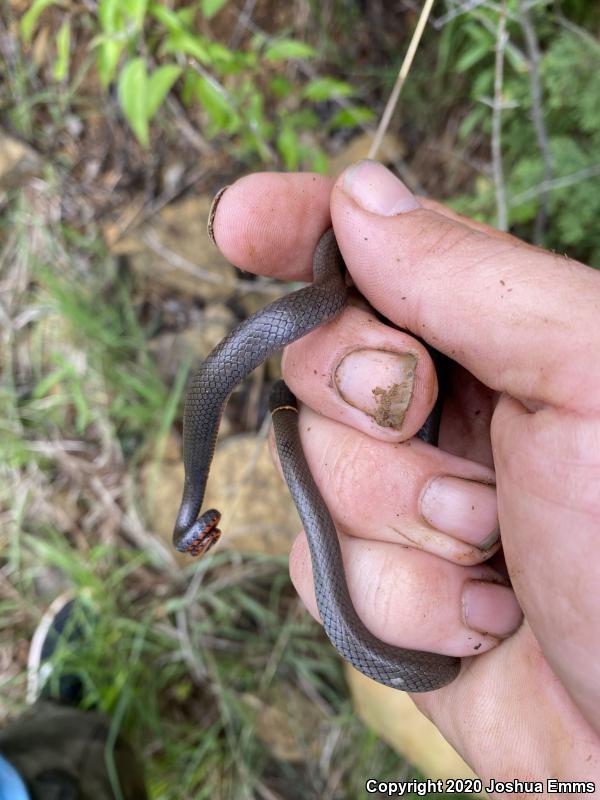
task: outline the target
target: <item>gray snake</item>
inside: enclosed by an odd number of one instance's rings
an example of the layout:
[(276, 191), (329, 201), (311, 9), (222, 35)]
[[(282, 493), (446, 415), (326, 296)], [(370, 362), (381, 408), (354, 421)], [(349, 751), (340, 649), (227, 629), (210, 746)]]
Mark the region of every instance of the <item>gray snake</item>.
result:
[[(337, 316), (345, 306), (347, 297), (343, 262), (333, 232), (330, 228), (320, 239), (313, 257), (313, 283), (268, 305), (236, 327), (210, 354), (192, 378), (185, 403), (183, 433), (183, 456), (185, 471), (183, 495), (174, 530), (173, 541), (177, 550), (194, 555), (203, 554), (218, 541), (220, 513), (212, 509), (199, 516), (223, 410), (231, 392), (255, 368), (275, 352)], [(338, 538), (333, 521), (308, 468), (300, 442), (295, 398), (283, 381), (275, 383), (270, 402), (277, 447), (284, 475), (305, 530), (310, 550), (318, 609), (326, 633), (336, 650), (359, 671), (382, 684), (412, 692), (431, 691), (451, 682), (460, 672), (460, 658), (395, 647), (377, 639), (365, 626), (355, 611), (347, 586)], [(418, 435), (433, 444), (438, 433), (431, 417)]]

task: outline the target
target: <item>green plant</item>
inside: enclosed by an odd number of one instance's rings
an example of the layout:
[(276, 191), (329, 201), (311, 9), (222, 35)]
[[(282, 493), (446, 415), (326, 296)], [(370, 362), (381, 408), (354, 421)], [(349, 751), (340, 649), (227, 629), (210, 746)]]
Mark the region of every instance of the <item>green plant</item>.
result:
[[(571, 255), (600, 267), (600, 232), (595, 222), (600, 212), (600, 192), (592, 190), (600, 178), (600, 109), (596, 100), (600, 94), (600, 46), (583, 31), (562, 25), (561, 19), (540, 11), (524, 21), (518, 0), (507, 2), (507, 41), (504, 50), (504, 71), (500, 101), (501, 127), (501, 151), (509, 228), (527, 239), (536, 238), (535, 228), (542, 212), (546, 221), (537, 237), (539, 243), (558, 250), (568, 249)], [(448, 66), (465, 79), (472, 105), (463, 118), (459, 131), (460, 139), (465, 146), (476, 135), (491, 139), (494, 108), (495, 51), (499, 9), (482, 7), (448, 25), (442, 33), (442, 73)], [(490, 171), (480, 175), (469, 192), (451, 200), (452, 205), (463, 213), (494, 224), (496, 219), (497, 187)], [(527, 48), (524, 24), (529, 25), (537, 39), (540, 52), (538, 64), (534, 64)], [(542, 98), (537, 97), (533, 89), (534, 69), (538, 72)], [(540, 124), (546, 132), (546, 142), (537, 135)]]
[[(162, 3), (142, 0), (99, 0), (97, 16), (64, 10), (62, 0), (36, 0), (21, 20), (20, 30), (25, 46), (30, 44), (43, 12), (50, 6), (56, 6), (57, 19), (63, 20), (56, 35), (56, 51), (53, 74), (55, 80), (65, 80), (68, 75), (70, 39), (85, 37), (94, 50), (97, 73), (105, 90), (116, 80), (121, 108), (140, 144), (147, 149), (150, 145), (150, 122), (155, 118), (169, 96), (179, 97), (187, 109), (200, 108), (203, 131), (210, 139), (227, 140), (237, 157), (243, 160), (257, 158), (266, 163), (280, 163), (287, 169), (307, 168), (324, 171), (326, 167), (325, 153), (318, 144), (318, 131), (330, 132), (363, 124), (374, 117), (370, 109), (352, 100), (357, 90), (347, 82), (328, 76), (317, 76), (304, 66), (316, 57), (315, 49), (307, 43), (285, 36), (268, 37), (260, 32), (255, 33), (244, 48), (232, 48), (198, 30), (202, 21), (207, 22), (226, 5), (226, 0), (205, 0), (201, 4), (187, 3), (175, 11)], [(331, 104), (336, 98), (343, 100), (343, 108)]]

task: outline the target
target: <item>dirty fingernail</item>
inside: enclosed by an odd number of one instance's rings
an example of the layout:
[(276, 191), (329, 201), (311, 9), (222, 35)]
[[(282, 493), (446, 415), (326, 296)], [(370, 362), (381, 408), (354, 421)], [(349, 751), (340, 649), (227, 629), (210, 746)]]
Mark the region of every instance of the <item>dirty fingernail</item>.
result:
[(498, 540), (500, 534), (498, 524), (496, 491), (494, 486), (453, 476), (440, 476), (432, 479), (427, 485), (421, 496), (420, 505), (421, 513), (427, 522), (435, 528), (460, 540), (472, 544), (483, 550), (491, 548)]
[(413, 353), (400, 353), (370, 349), (354, 350), (344, 357), (336, 367), (334, 375), (335, 384), (341, 396), (349, 404), (370, 415), (379, 426), (400, 430), (412, 396), (417, 358)]
[(357, 204), (367, 211), (384, 216), (392, 216), (413, 210), (421, 207), (414, 195), (392, 172), (378, 162), (370, 160), (363, 160), (347, 169), (342, 177), (341, 186), (342, 190), (353, 198)]
[(462, 601), (463, 620), (471, 630), (504, 638), (512, 634), (518, 627), (521, 621), (522, 613), (513, 591), (508, 587), (486, 581), (468, 581), (463, 588)]
[(230, 187), (227, 185), (218, 190), (213, 199), (209, 212), (207, 224), (207, 233), (212, 243), (217, 247), (214, 233), (214, 222), (218, 206), (225, 192)]

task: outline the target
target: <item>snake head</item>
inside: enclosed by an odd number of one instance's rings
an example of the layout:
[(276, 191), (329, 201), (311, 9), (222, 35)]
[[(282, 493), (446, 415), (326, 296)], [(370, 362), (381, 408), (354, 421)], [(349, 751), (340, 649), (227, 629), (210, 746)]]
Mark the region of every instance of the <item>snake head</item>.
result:
[(221, 518), (221, 513), (215, 509), (211, 509), (203, 513), (190, 528), (185, 533), (178, 542), (176, 547), (179, 552), (183, 552), (195, 557), (203, 555), (216, 544), (221, 535), (221, 530), (217, 527)]

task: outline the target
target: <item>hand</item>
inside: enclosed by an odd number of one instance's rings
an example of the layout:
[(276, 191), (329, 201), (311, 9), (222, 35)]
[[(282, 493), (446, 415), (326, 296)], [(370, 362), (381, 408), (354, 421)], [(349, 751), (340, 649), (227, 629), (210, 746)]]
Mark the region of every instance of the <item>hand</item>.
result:
[[(414, 699), (482, 779), (600, 780), (600, 325), (600, 274), (574, 261), (540, 250), (412, 195), (390, 172), (374, 162), (359, 162), (334, 182), (316, 175), (256, 174), (234, 183), (221, 198), (214, 221), (215, 241), (228, 259), (244, 269), (285, 279), (311, 280), (311, 256), (319, 236), (332, 223), (352, 280), (368, 302), (391, 322), (418, 335), (456, 362), (444, 410), (439, 450), (412, 439), (432, 408), (438, 387), (427, 351), (414, 338), (381, 322), (372, 311), (353, 304), (339, 318), (285, 350), (283, 376), (304, 405), (299, 423), (309, 465), (338, 527), (349, 586), (357, 611), (376, 635), (392, 644), (468, 657), (457, 681), (442, 689)], [(306, 541), (300, 536), (289, 559), (292, 578), (309, 611), (318, 619)], [(480, 562), (495, 551), (500, 530), (510, 586), (501, 570)]]

